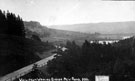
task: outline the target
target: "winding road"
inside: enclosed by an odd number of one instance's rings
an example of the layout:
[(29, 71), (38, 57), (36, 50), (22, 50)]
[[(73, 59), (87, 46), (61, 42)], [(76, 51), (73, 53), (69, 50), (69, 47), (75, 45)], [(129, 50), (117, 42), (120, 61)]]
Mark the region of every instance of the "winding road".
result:
[[(32, 71), (33, 65), (34, 64), (36, 64), (34, 63), (32, 64), (31, 64), (27, 66), (15, 71), (0, 78), (0, 81), (12, 81), (18, 78), (27, 74)], [(52, 55), (37, 62), (36, 63), (38, 66), (38, 67), (42, 67), (42, 66), (46, 65), (49, 60), (53, 59), (55, 54)]]

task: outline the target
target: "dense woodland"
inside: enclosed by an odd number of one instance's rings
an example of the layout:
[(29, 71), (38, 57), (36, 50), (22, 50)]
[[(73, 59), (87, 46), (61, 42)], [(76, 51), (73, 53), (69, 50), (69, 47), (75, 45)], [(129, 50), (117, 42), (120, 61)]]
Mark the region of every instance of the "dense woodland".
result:
[(69, 41), (67, 43), (65, 46), (67, 49), (64, 51), (58, 48), (54, 53), (58, 53), (54, 56), (56, 57), (52, 60), (48, 61), (47, 67), (44, 67), (44, 70), (37, 69), (29, 74), (22, 77), (27, 79), (30, 78), (52, 78), (50, 77), (57, 78), (65, 78), (63, 77), (69, 78), (73, 77), (78, 78), (89, 78), (90, 81), (95, 81), (95, 75), (107, 75), (111, 78), (110, 79), (109, 81), (134, 81), (135, 79), (135, 38), (133, 37), (123, 40), (120, 40), (120, 41), (116, 43), (109, 44), (103, 43), (105, 44), (100, 44), (96, 42), (92, 43), (90, 43), (86, 40), (83, 44), (82, 46), (78, 46), (73, 40), (73, 42)]
[(49, 44), (45, 42), (42, 42), (40, 38), (36, 35), (32, 34), (30, 38), (25, 38), (27, 37), (25, 27), (22, 19), (14, 14), (8, 11), (7, 12), (3, 11), (0, 10), (0, 76), (3, 76), (7, 74), (23, 67), (30, 64), (35, 62), (41, 59), (36, 53), (40, 53), (39, 54), (53, 47)]
[(48, 62), (47, 66), (47, 72), (49, 73), (49, 77), (71, 77), (80, 77), (78, 78), (86, 77), (93, 81), (94, 81), (95, 75), (109, 75), (110, 77), (110, 81), (130, 81), (135, 80), (135, 41), (133, 36), (132, 38), (121, 40), (117, 43), (109, 44), (101, 44), (94, 42), (96, 43), (90, 43), (86, 40), (81, 47), (75, 44), (77, 43), (68, 41), (66, 45), (67, 50), (65, 51), (60, 50), (62, 49), (58, 49), (56, 52), (57, 54), (54, 59)]
[(8, 11), (7, 10), (7, 14), (4, 10), (3, 13), (0, 9), (0, 23), (1, 21), (0, 26), (0, 34), (5, 34), (18, 36), (25, 37), (25, 30), (24, 26), (23, 21), (20, 17), (21, 16), (16, 16), (15, 14), (11, 13)]

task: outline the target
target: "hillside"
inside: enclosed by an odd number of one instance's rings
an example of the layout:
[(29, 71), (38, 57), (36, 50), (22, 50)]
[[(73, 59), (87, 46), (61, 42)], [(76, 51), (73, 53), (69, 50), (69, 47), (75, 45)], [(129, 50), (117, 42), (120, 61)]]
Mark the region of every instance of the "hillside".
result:
[(36, 35), (31, 34), (32, 36), (33, 37), (29, 37), (27, 32), (25, 32), (25, 29), (24, 24), (22, 18), (18, 15), (17, 17), (14, 13), (7, 11), (7, 12), (0, 10), (0, 77), (4, 76), (5, 75), (21, 68), (28, 65), (40, 60), (39, 54), (41, 54), (42, 56), (43, 52), (44, 52), (53, 48), (53, 45), (47, 42), (42, 42), (38, 36)]
[(23, 38), (21, 37), (3, 34), (0, 34), (0, 65), (1, 63), (0, 67), (1, 65), (0, 70), (0, 76), (2, 76), (9, 73), (21, 68), (25, 66), (35, 62), (41, 59), (36, 53), (41, 53), (47, 50), (48, 50), (50, 45), (49, 45), (46, 43), (34, 40), (29, 39), (27, 38)]
[(28, 37), (33, 34), (37, 35), (41, 37), (46, 37), (50, 35), (49, 29), (45, 26), (41, 26), (39, 22), (31, 21), (29, 22), (24, 22), (25, 27), (26, 31), (26, 33)]
[(76, 40), (80, 41), (78, 40), (92, 39), (96, 39), (96, 36), (98, 35), (85, 33), (77, 32), (73, 31), (61, 30), (49, 28), (45, 27), (47, 26), (43, 26), (38, 22), (33, 21), (27, 22), (26, 21), (24, 22), (25, 28), (27, 33), (26, 33), (28, 37), (31, 37), (32, 34), (35, 34), (39, 36), (42, 40), (43, 41), (47, 41), (55, 43), (64, 43), (68, 40)]
[[(112, 40), (110, 39), (118, 40), (122, 39), (122, 38), (127, 36), (131, 36), (135, 35), (135, 29), (134, 25), (135, 27), (135, 22), (116, 22), (110, 23), (112, 22), (108, 23), (92, 23), (82, 24), (66, 25), (57, 25), (48, 27), (44, 26), (43, 26), (38, 22), (34, 21), (26, 22), (26, 21), (24, 22), (27, 34), (28, 37), (29, 35), (29, 37), (33, 34), (35, 34), (39, 36), (42, 40), (43, 41), (47, 41), (52, 42), (58, 44), (64, 43), (64, 45), (67, 40), (73, 40), (77, 42), (78, 44), (82, 44), (86, 38), (86, 40), (96, 40), (105, 39), (105, 40), (107, 39)], [(54, 28), (56, 29), (53, 29)]]
[[(81, 47), (72, 42), (69, 42), (66, 46), (68, 50), (64, 51), (58, 50), (56, 56), (55, 54), (55, 59), (48, 61), (47, 66), (44, 66), (40, 68), (36, 69), (32, 72), (20, 78), (28, 79), (29, 78), (53, 78), (51, 77), (57, 78), (70, 77), (85, 77), (92, 81), (95, 81), (95, 76), (98, 75), (107, 75), (109, 76), (109, 80), (114, 81), (131, 81), (135, 80), (135, 57), (135, 41), (134, 37), (132, 37), (112, 44), (106, 44), (90, 43), (87, 41), (85, 41)], [(17, 79), (16, 81), (18, 81)], [(64, 81), (63, 79), (62, 81)]]
[(129, 22), (110, 22), (96, 23), (87, 23), (81, 24), (67, 25), (58, 25), (50, 26), (50, 28), (55, 28), (65, 30), (69, 30), (82, 32), (93, 33), (98, 32), (104, 34), (114, 34), (129, 33), (134, 33), (135, 31), (135, 21), (130, 21), (132, 22), (127, 21)]

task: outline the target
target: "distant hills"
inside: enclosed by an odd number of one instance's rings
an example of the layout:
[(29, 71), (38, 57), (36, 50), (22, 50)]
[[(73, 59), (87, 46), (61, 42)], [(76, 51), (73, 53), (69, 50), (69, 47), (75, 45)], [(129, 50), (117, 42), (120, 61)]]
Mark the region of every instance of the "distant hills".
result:
[(58, 42), (56, 43), (60, 42), (64, 42), (64, 43), (68, 40), (78, 40), (82, 39), (80, 40), (91, 39), (95, 39), (95, 34), (82, 33), (80, 32), (72, 31), (62, 30), (49, 28), (45, 26), (43, 26), (38, 22), (34, 21), (26, 22), (25, 20), (24, 25), (25, 25), (26, 33), (28, 37), (32, 35), (33, 34), (35, 34), (39, 36), (42, 40), (43, 41), (56, 42), (54, 43)]
[(24, 21), (24, 24), (26, 31), (27, 36), (33, 34), (35, 34), (41, 37), (48, 37), (46, 36), (50, 35), (50, 33), (49, 29), (45, 26), (40, 25), (40, 23), (35, 21), (32, 21), (28, 22)]
[[(101, 40), (104, 39), (102, 40), (110, 39), (108, 40), (112, 39), (117, 40), (121, 39), (125, 36), (131, 36), (135, 35), (135, 22), (121, 22), (105, 23), (92, 23), (82, 24), (66, 25), (57, 25), (48, 27), (44, 26), (42, 26), (39, 22), (33, 21), (28, 21), (30, 22), (25, 21), (24, 23), (27, 35), (28, 36), (32, 36), (30, 35), (35, 34), (39, 36), (42, 40), (43, 41), (47, 41), (55, 43), (66, 43), (67, 40), (76, 41), (79, 43), (85, 42), (83, 41), (86, 40)], [(53, 29), (54, 28), (56, 29)]]
[(135, 33), (135, 21), (130, 21), (126, 22), (110, 22), (96, 23), (87, 23), (81, 24), (67, 25), (54, 25), (49, 27), (53, 28), (62, 29), (63, 30), (76, 31), (88, 33), (92, 33), (96, 32), (104, 34), (115, 34), (130, 33)]

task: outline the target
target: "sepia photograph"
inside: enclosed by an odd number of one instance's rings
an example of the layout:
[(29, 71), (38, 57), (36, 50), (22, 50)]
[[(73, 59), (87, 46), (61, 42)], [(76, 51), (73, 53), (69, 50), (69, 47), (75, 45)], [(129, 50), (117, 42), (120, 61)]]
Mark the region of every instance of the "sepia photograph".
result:
[(135, 81), (135, 0), (0, 0), (0, 81)]

